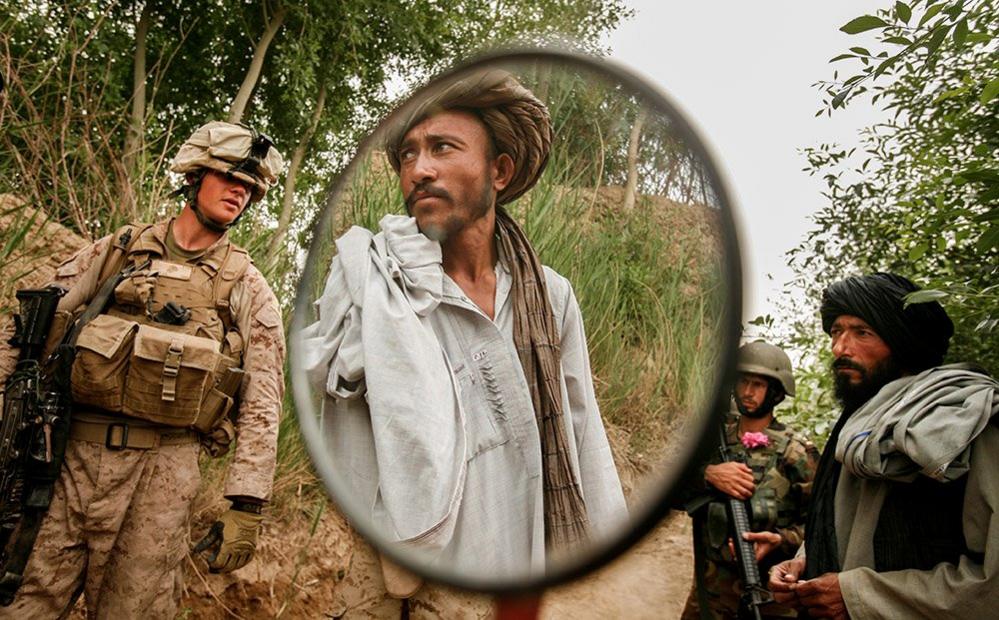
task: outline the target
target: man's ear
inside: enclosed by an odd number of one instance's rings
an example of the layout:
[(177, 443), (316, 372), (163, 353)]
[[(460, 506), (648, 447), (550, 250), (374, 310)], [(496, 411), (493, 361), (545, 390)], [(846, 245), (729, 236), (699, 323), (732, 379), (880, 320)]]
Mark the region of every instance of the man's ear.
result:
[(493, 189), (498, 192), (506, 188), (511, 181), (515, 171), (515, 165), (513, 160), (507, 153), (501, 153), (494, 159), (493, 164), (494, 174)]

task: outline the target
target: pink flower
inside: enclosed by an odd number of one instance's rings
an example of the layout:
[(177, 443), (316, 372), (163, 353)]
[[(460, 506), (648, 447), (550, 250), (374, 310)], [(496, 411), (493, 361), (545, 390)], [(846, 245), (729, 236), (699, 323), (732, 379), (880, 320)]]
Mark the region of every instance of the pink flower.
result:
[(759, 432), (747, 432), (742, 435), (741, 440), (742, 444), (748, 449), (752, 449), (758, 447), (765, 447), (769, 445), (769, 438), (765, 433)]

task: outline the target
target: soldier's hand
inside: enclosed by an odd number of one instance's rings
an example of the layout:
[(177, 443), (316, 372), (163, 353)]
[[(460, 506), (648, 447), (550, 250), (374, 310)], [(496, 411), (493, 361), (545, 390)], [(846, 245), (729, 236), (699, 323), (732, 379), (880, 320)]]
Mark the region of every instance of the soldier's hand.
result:
[(213, 527), (206, 539), (199, 542), (195, 549), (201, 550), (214, 546), (209, 538), (221, 528), (221, 540), (217, 542), (217, 549), (213, 555), (207, 558), (211, 572), (217, 572), (228, 573), (244, 566), (252, 559), (255, 550), (260, 524), (263, 518), (260, 514), (233, 509), (229, 509), (220, 518)]
[(805, 558), (795, 558), (775, 565), (770, 571), (769, 576), (768, 587), (777, 603), (801, 610), (802, 606), (796, 595), (796, 590), (798, 586), (798, 579), (805, 569)]
[(752, 469), (743, 463), (732, 461), (707, 466), (705, 470), (705, 480), (720, 491), (732, 497), (745, 500), (751, 497), (755, 489)]
[(778, 548), (782, 541), (782, 536), (776, 532), (763, 531), (765, 532), (747, 532), (743, 535), (744, 539), (754, 543), (754, 548), (756, 561), (758, 562), (775, 549)]
[(817, 618), (825, 618), (844, 619), (849, 618), (840, 587), (838, 573), (826, 573), (813, 579), (800, 581), (796, 588), (796, 595), (802, 606), (806, 607), (810, 617)]

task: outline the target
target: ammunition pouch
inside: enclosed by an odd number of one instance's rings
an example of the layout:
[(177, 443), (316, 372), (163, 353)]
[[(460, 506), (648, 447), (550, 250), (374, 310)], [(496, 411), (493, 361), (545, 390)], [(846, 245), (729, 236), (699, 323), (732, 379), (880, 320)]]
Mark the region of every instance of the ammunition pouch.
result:
[(751, 499), (749, 501), (751, 530), (756, 532), (765, 531), (769, 531), (778, 525), (778, 505), (775, 488), (758, 487)]
[(707, 505), (705, 534), (708, 544), (707, 557), (713, 561), (721, 561), (732, 562), (733, 558), (728, 547), (728, 540), (730, 536), (729, 523), (725, 503), (717, 501), (712, 501)]
[(73, 402), (171, 427), (191, 428), (209, 434), (229, 412), (238, 392), (242, 371), (235, 367), (238, 362), (220, 352), (220, 343), (212, 339), (159, 328), (105, 313), (96, 317), (82, 329), (76, 343), (77, 350), (71, 373), (71, 387)]
[(213, 458), (217, 458), (225, 454), (228, 450), (230, 445), (235, 438), (235, 428), (233, 423), (229, 417), (222, 417), (211, 431), (200, 436), (200, 441), (202, 448)]

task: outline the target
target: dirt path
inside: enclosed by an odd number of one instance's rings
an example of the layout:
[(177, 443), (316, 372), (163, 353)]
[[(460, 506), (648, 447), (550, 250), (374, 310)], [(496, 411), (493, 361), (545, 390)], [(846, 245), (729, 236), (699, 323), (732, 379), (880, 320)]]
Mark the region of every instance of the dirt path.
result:
[(693, 559), (690, 541), (690, 520), (682, 513), (675, 512), (628, 552), (603, 569), (579, 581), (557, 588), (544, 599), (541, 616), (545, 620), (553, 620), (557, 618), (649, 618), (666, 619), (679, 618), (691, 585)]
[[(400, 618), (401, 602), (385, 596), (377, 560), (371, 548), (358, 537), (334, 511), (324, 515), (311, 537), (303, 522), (274, 524), (266, 528), (259, 555), (251, 564), (232, 575), (206, 575), (199, 560), (187, 564), (186, 576), (187, 590), (181, 606), (181, 617), (205, 619), (244, 618)], [(674, 513), (627, 553), (598, 572), (544, 594), (541, 616), (544, 620), (567, 618), (678, 618), (690, 587), (692, 568), (689, 519), (681, 513)], [(492, 617), (495, 604), (490, 597), (427, 584), (410, 601), (410, 616), (413, 620), (438, 618), (481, 619)]]

